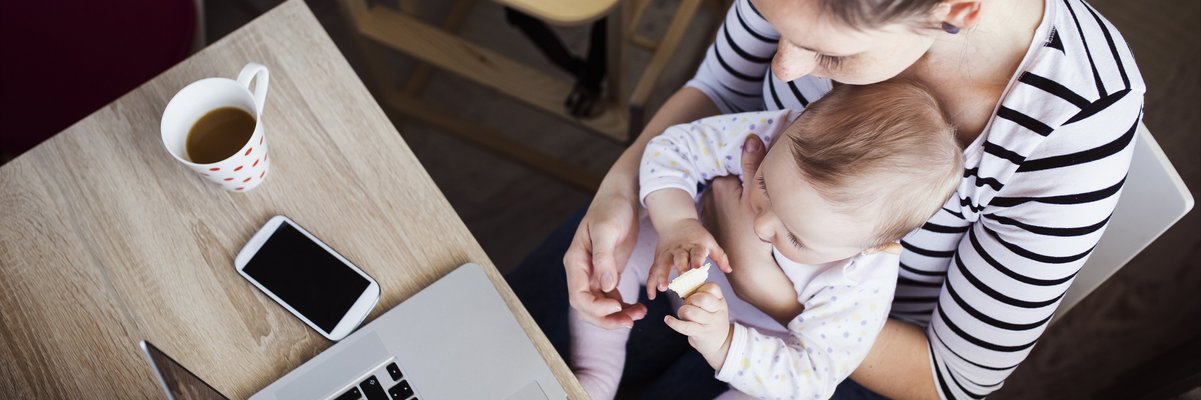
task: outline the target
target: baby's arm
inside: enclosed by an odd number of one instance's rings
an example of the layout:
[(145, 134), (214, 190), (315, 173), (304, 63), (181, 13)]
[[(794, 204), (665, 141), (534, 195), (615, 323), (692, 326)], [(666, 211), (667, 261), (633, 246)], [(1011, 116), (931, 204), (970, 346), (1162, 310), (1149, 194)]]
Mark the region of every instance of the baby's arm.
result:
[(689, 204), (696, 197), (698, 184), (720, 176), (741, 175), (741, 159), (742, 145), (748, 135), (757, 134), (769, 148), (774, 137), (779, 135), (800, 113), (781, 109), (780, 111), (754, 112), (710, 117), (689, 123), (672, 126), (649, 142), (643, 156), (640, 169), (640, 197), (645, 203), (649, 194), (662, 189), (673, 188), (681, 190), (688, 194)]
[(762, 334), (751, 328), (735, 324), (728, 353), (716, 377), (737, 389), (755, 397), (790, 398), (829, 398), (842, 380), (846, 379), (866, 356), (886, 320), (895, 288), (897, 266), (895, 254), (889, 263), (874, 263), (864, 272), (858, 283), (838, 283), (816, 278), (810, 285), (822, 285), (809, 299), (802, 299), (804, 311), (787, 325), (792, 336), (786, 340)]
[(666, 291), (668, 274), (673, 267), (682, 273), (688, 269), (699, 267), (707, 257), (712, 258), (722, 271), (731, 272), (727, 258), (710, 233), (699, 224), (695, 206), (695, 197), (698, 184), (720, 176), (741, 174), (741, 147), (747, 135), (759, 135), (766, 144), (782, 132), (799, 113), (786, 110), (781, 111), (746, 113), (705, 118), (691, 123), (673, 126), (650, 142), (644, 154), (640, 174), (641, 197), (659, 238), (659, 244), (647, 282), (647, 295), (654, 300), (657, 291)]

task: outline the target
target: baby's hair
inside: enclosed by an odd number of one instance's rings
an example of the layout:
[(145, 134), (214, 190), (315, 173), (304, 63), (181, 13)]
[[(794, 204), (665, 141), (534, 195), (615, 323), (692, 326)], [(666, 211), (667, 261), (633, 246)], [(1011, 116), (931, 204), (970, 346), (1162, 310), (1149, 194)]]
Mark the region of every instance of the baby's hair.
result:
[(875, 209), (876, 233), (874, 242), (863, 244), (866, 249), (895, 241), (923, 224), (941, 208), (963, 177), (963, 154), (955, 136), (955, 129), (935, 98), (923, 86), (907, 81), (889, 81), (865, 86), (841, 85), (809, 106), (788, 131), (795, 161), (802, 174), (822, 197), (844, 212), (871, 207)]

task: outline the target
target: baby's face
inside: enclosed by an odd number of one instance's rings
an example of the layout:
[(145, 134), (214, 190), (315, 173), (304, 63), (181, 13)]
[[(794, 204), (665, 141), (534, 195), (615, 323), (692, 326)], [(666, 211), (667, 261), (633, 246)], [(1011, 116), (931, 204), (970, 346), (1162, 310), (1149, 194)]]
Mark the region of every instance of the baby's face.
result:
[(754, 229), (760, 240), (770, 243), (790, 260), (805, 264), (819, 264), (848, 258), (858, 254), (864, 250), (863, 244), (872, 242), (874, 222), (870, 216), (850, 215), (839, 211), (820, 196), (798, 169), (787, 144), (781, 143), (770, 149), (755, 177), (746, 183), (744, 190), (752, 190), (750, 200), (755, 212)]

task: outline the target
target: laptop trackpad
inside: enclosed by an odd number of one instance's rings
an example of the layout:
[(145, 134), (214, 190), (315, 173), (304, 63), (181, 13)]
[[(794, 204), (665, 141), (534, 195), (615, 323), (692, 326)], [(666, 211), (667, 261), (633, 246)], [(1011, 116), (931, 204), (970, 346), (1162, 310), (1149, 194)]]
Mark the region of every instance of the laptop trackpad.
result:
[(505, 399), (507, 400), (548, 400), (537, 381), (530, 381), (530, 382), (514, 393)]
[(391, 356), (376, 333), (373, 332), (358, 339), (351, 345), (342, 347), (336, 352), (323, 352), (307, 364), (320, 364), (322, 368), (315, 368), (306, 374), (297, 378), (293, 382), (277, 392), (277, 398), (286, 399), (311, 398), (329, 394), (338, 388), (331, 385), (352, 384), (365, 373), (376, 367)]

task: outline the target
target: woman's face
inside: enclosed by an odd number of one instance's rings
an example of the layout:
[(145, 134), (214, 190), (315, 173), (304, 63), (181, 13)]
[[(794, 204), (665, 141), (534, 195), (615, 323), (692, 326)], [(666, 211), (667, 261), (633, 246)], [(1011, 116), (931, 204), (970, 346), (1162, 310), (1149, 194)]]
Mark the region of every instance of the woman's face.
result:
[[(912, 65), (933, 45), (933, 35), (943, 31), (916, 27), (913, 21), (898, 22), (879, 27), (859, 29), (849, 27), (822, 9), (816, 0), (753, 0), (754, 5), (781, 35), (778, 49), (771, 66), (774, 76), (783, 81), (791, 81), (805, 75), (824, 77), (840, 83), (861, 85), (874, 83), (893, 78)], [(929, 25), (937, 26), (932, 16)]]

